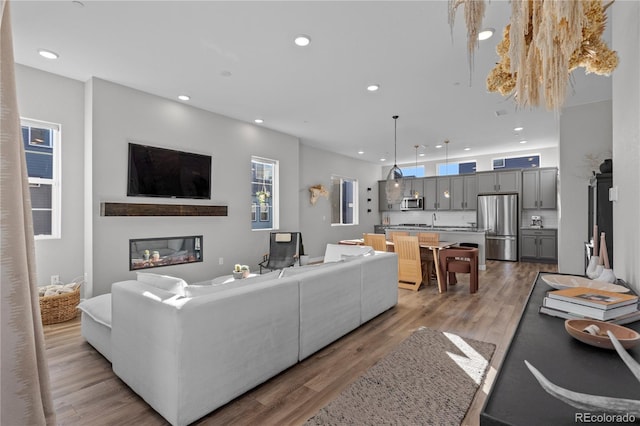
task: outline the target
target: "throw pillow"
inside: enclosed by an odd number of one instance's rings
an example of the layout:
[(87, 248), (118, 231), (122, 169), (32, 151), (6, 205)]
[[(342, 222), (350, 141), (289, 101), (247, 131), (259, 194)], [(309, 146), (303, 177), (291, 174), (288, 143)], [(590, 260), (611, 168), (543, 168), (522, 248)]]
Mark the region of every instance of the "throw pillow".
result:
[(187, 283), (182, 279), (166, 275), (162, 275), (145, 272), (137, 272), (137, 280), (151, 286), (162, 289), (181, 296), (185, 295), (184, 287), (187, 287)]

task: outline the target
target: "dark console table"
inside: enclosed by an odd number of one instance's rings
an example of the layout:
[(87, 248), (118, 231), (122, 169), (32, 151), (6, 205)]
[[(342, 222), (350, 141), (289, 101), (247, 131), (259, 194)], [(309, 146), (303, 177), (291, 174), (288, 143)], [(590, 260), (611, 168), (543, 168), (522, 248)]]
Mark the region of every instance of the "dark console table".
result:
[[(545, 273), (539, 273), (530, 293), (519, 323), (480, 415), (481, 426), (506, 425), (575, 425), (576, 413), (583, 412), (556, 399), (545, 392), (524, 364), (525, 358), (553, 383), (578, 392), (615, 397), (640, 400), (640, 384), (630, 372), (614, 350), (602, 349), (587, 345), (572, 338), (564, 329), (564, 319), (549, 316), (538, 312), (546, 292), (553, 289), (540, 278)], [(634, 359), (640, 360), (640, 345), (628, 351)], [(625, 326), (640, 332), (640, 321)]]

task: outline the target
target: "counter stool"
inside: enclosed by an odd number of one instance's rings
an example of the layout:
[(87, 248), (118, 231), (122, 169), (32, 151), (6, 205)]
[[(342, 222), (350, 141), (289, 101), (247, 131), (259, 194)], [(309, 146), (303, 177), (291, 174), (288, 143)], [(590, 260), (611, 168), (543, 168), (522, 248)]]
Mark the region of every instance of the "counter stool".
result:
[(439, 259), (441, 270), (445, 276), (444, 279), (448, 280), (448, 284), (457, 284), (456, 273), (466, 273), (470, 274), (470, 293), (474, 293), (478, 291), (478, 248), (466, 247), (453, 247), (440, 250)]

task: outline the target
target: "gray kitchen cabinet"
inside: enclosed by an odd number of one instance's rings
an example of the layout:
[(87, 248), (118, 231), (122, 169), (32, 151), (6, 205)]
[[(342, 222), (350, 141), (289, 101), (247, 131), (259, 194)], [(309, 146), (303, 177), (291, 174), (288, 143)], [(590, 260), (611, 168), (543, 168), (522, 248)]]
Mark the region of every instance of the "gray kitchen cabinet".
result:
[(378, 181), (379, 197), (379, 211), (400, 211), (400, 203), (391, 204), (388, 200), (386, 194), (386, 180)]
[[(437, 177), (437, 210), (450, 210), (451, 206), (451, 186), (450, 177)], [(444, 194), (446, 193), (450, 196), (448, 197)]]
[(437, 193), (437, 178), (434, 177), (424, 178), (423, 183), (425, 201), (424, 204), (424, 209), (432, 211), (437, 209), (438, 198)]
[(404, 196), (407, 197), (413, 198), (416, 191), (418, 192), (420, 197), (422, 197), (424, 193), (424, 178), (407, 178), (405, 187)]
[(490, 172), (480, 172), (476, 174), (478, 185), (478, 193), (501, 193), (520, 192), (520, 187), (521, 171), (519, 170), (496, 171)]
[(557, 209), (557, 168), (540, 168), (542, 169), (526, 170), (522, 170), (522, 209)]
[(520, 261), (529, 261), (545, 263), (557, 263), (557, 230), (553, 229), (522, 229), (520, 239)]
[(477, 180), (476, 175), (459, 175), (450, 177), (451, 183), (451, 210), (477, 210)]

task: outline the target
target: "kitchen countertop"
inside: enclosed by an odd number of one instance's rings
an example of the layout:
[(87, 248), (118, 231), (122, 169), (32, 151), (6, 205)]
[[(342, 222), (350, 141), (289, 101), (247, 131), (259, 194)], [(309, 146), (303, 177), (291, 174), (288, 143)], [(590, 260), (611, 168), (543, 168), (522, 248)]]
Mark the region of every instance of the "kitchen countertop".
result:
[(521, 226), (520, 229), (523, 230), (557, 230), (557, 228), (551, 227), (541, 227)]
[(426, 226), (397, 225), (381, 225), (384, 229), (405, 230), (417, 230), (427, 232), (437, 231), (438, 232), (448, 232), (471, 233), (484, 233), (484, 230), (479, 230), (473, 227), (455, 226), (436, 226), (432, 228), (430, 225)]

